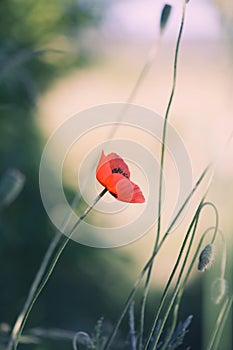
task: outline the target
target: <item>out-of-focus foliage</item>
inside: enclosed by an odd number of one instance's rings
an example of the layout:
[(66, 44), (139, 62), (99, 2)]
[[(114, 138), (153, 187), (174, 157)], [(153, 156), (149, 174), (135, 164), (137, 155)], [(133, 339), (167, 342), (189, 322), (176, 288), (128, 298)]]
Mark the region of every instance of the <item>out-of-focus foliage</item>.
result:
[(224, 0), (213, 0), (213, 1), (216, 5), (222, 18), (223, 24), (225, 27), (230, 40), (232, 47), (233, 45), (233, 3), (232, 1)]
[[(50, 224), (42, 204), (39, 191), (38, 176), (39, 163), (43, 145), (34, 120), (35, 107), (38, 95), (59, 76), (74, 68), (89, 62), (87, 53), (81, 45), (85, 29), (98, 25), (102, 9), (100, 1), (96, 7), (91, 2), (70, 0), (66, 1), (2, 0), (0, 7), (0, 157), (0, 177), (8, 168), (16, 168), (25, 176), (26, 182), (21, 194), (11, 205), (0, 212), (0, 264), (1, 268), (0, 289), (0, 323), (12, 324), (23, 305), (31, 283), (46, 249), (54, 234), (54, 227)], [(92, 249), (71, 242), (62, 256), (62, 263), (58, 265), (53, 276), (34, 309), (27, 326), (49, 326), (75, 330), (84, 329), (91, 331), (97, 319), (104, 314), (110, 315), (116, 313), (121, 287), (117, 282), (120, 277), (117, 266), (109, 270), (109, 261), (112, 257), (112, 252)], [(61, 42), (69, 45), (67, 50), (62, 53), (50, 52), (48, 48), (63, 50)], [(119, 259), (119, 265), (128, 263)], [(65, 348), (56, 343), (55, 348)], [(51, 345), (42, 349), (53, 349)], [(38, 349), (34, 344), (33, 349)]]
[(214, 0), (214, 2), (218, 5), (221, 12), (225, 16), (230, 20), (233, 21), (233, 3), (231, 1), (225, 0)]
[[(56, 77), (67, 69), (87, 59), (83, 54), (82, 48), (80, 45), (83, 32), (85, 27), (96, 25), (99, 21), (100, 17), (96, 10), (92, 12), (92, 8), (89, 2), (76, 2), (73, 0), (65, 1), (50, 1), (14, 0), (6, 1), (1, 2), (0, 23), (0, 57), (1, 69), (0, 73), (1, 103), (2, 108), (4, 107), (3, 103), (17, 105), (21, 106), (26, 104), (28, 109), (28, 102), (33, 102), (38, 92), (42, 88), (50, 83), (52, 78)], [(63, 44), (70, 44), (69, 50), (63, 50)], [(50, 50), (51, 47), (56, 48), (57, 52)], [(74, 48), (73, 52), (70, 47)]]
[(31, 0), (3, 0), (1, 3), (1, 11), (0, 38), (1, 42), (6, 40), (13, 41), (24, 47), (39, 45), (46, 43), (50, 40), (53, 40), (56, 35), (70, 35), (71, 33), (79, 35), (85, 26), (96, 23), (99, 19), (99, 14), (97, 17), (97, 10), (94, 11), (90, 1), (73, 1), (75, 0), (59, 1), (54, 0), (50, 1), (42, 0), (37, 1)]

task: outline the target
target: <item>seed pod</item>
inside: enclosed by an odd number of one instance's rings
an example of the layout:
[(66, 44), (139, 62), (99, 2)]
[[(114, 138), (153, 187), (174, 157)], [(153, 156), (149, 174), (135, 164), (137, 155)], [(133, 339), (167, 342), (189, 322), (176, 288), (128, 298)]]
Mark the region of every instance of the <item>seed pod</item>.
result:
[(9, 206), (18, 196), (22, 190), (25, 182), (25, 177), (19, 170), (15, 169), (8, 169), (3, 175), (1, 179), (0, 180), (0, 206), (3, 207)]
[(165, 4), (162, 10), (160, 20), (160, 28), (161, 32), (163, 32), (166, 26), (171, 12), (172, 6), (168, 4)]
[(73, 339), (73, 347), (75, 350), (78, 349), (77, 344), (85, 345), (88, 349), (94, 349), (94, 344), (91, 338), (86, 332), (80, 331), (76, 333)]
[(198, 270), (202, 272), (206, 270), (207, 269), (209, 269), (214, 261), (215, 257), (215, 247), (213, 244), (209, 244), (205, 246), (205, 247), (200, 254), (199, 259), (198, 266)]
[(211, 286), (211, 298), (213, 302), (213, 303), (218, 304), (222, 301), (227, 292), (228, 287), (227, 282), (226, 280), (222, 278), (217, 278), (219, 279), (214, 280)]

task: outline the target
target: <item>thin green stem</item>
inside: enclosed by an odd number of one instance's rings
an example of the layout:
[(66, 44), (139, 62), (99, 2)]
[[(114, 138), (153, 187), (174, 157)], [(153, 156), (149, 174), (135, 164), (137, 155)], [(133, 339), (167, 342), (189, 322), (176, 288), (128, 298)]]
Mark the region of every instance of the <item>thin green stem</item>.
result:
[(226, 299), (220, 311), (217, 319), (215, 325), (213, 332), (210, 338), (210, 341), (208, 345), (207, 350), (217, 350), (225, 324), (226, 321), (232, 306), (233, 300), (233, 296), (227, 298)]
[(189, 202), (189, 201), (201, 183), (207, 172), (209, 168), (209, 165), (208, 167), (204, 169), (204, 170), (200, 176), (192, 190), (185, 200), (180, 209), (178, 213), (174, 218), (171, 223), (163, 238), (159, 244), (156, 251), (153, 252), (153, 253), (147, 262), (144, 266), (127, 299), (124, 305), (119, 317), (116, 322), (112, 331), (108, 338), (103, 350), (109, 350), (116, 335), (120, 325), (126, 313), (131, 302), (132, 302), (137, 290), (141, 284), (142, 281), (146, 272), (153, 262), (158, 252), (161, 248), (164, 243), (166, 238), (167, 238), (170, 231), (175, 224), (179, 217), (179, 216), (185, 208)]
[[(11, 350), (13, 347), (14, 338), (18, 331), (21, 326), (21, 323), (24, 318), (28, 308), (32, 300), (46, 270), (48, 266), (50, 260), (62, 236), (60, 230), (57, 230), (54, 237), (49, 246), (47, 250), (40, 266), (38, 270), (30, 288), (29, 293), (26, 300), (22, 310), (16, 320), (13, 328), (12, 329), (10, 340), (8, 345), (7, 350)], [(61, 228), (61, 232), (66, 228), (68, 223), (71, 216), (71, 210), (65, 216)], [(80, 194), (77, 192), (75, 195), (71, 204), (71, 209), (75, 208), (76, 205), (80, 198)]]
[[(215, 237), (215, 233), (219, 231), (218, 226), (218, 220), (216, 215), (216, 225), (212, 227), (209, 227), (203, 234), (198, 246), (196, 250), (196, 252), (191, 263), (184, 279), (181, 285), (179, 285), (178, 294), (178, 295), (176, 299), (176, 303), (174, 309), (172, 326), (167, 337), (166, 341), (161, 350), (166, 350), (166, 346), (167, 346), (173, 334), (173, 332), (175, 327), (174, 323), (178, 318), (178, 314), (181, 300), (184, 290), (185, 284), (186, 284), (194, 264), (200, 251), (202, 243), (203, 243), (204, 239), (209, 232), (213, 230), (214, 230), (214, 235)], [(210, 203), (204, 203), (202, 209), (204, 205), (208, 205)], [(188, 257), (188, 254), (185, 256)], [(190, 243), (190, 247), (191, 249), (191, 245)]]
[[(205, 176), (207, 172), (210, 168), (210, 165), (206, 167), (190, 193), (179, 210), (177, 214), (169, 226), (163, 237), (159, 243), (157, 247), (156, 253), (159, 251), (164, 243), (173, 227), (184, 209), (200, 184)], [(194, 221), (192, 221), (189, 229), (191, 229), (193, 224), (195, 221), (195, 215), (193, 220)], [(201, 202), (203, 202), (207, 194), (207, 191), (206, 191), (203, 197)], [(155, 254), (152, 254), (152, 258), (153, 256)], [(218, 215), (217, 218), (216, 220), (218, 220)], [(216, 232), (215, 230), (214, 237)]]
[(184, 260), (177, 279), (176, 286), (174, 290), (173, 295), (166, 312), (164, 316), (158, 332), (153, 344), (155, 350), (170, 312), (175, 301), (178, 293), (181, 293), (180, 298), (183, 292), (184, 287), (190, 274), (195, 261), (204, 239), (206, 235), (210, 230), (214, 230), (214, 237), (216, 232), (218, 232), (218, 214), (219, 213), (215, 212), (216, 216), (215, 221), (215, 226), (209, 228), (204, 232), (200, 241), (198, 247), (182, 283), (181, 281), (185, 268), (187, 264), (197, 227), (201, 211), (202, 211), (205, 206), (211, 206), (216, 209), (212, 203), (208, 202), (204, 202), (204, 197), (200, 203), (197, 209), (190, 225), (185, 236), (180, 252), (175, 264), (172, 272), (169, 279), (160, 302), (159, 308), (156, 312), (152, 328), (146, 343), (145, 348), (146, 349), (148, 348), (160, 315), (166, 299), (168, 294), (168, 291), (181, 259), (186, 245), (191, 232), (192, 232), (191, 238), (185, 256)]
[(155, 316), (151, 330), (146, 342), (144, 349), (148, 349), (150, 343), (153, 336), (154, 332), (165, 302), (166, 298), (167, 298), (169, 289), (173, 279), (177, 270), (185, 249), (189, 237), (192, 231), (191, 239), (188, 250), (179, 274), (174, 292), (168, 308), (163, 319), (156, 337), (153, 343), (155, 349), (161, 335), (168, 316), (171, 309), (177, 293), (180, 282), (187, 260), (187, 256), (189, 252), (196, 230), (203, 202), (201, 202), (198, 207), (190, 224), (186, 234), (177, 259), (168, 281), (163, 293), (158, 309), (156, 311)]
[(181, 294), (179, 294), (176, 300), (175, 306), (174, 307), (172, 323), (170, 328), (169, 333), (167, 336), (165, 341), (161, 349), (162, 350), (166, 350), (169, 343), (175, 330), (178, 318), (179, 313), (179, 309), (181, 298)]
[[(200, 253), (201, 247), (206, 236), (210, 231), (214, 230), (214, 235), (212, 236), (215, 236), (215, 233), (219, 231), (218, 227), (217, 218), (216, 219), (216, 225), (212, 227), (207, 228), (204, 233), (203, 233), (198, 245), (198, 246), (191, 262), (182, 283), (180, 284), (176, 294), (178, 294), (176, 304), (178, 306), (174, 312), (178, 313), (181, 300), (184, 290), (186, 284), (191, 272), (194, 265), (194, 263), (195, 263), (199, 253)], [(168, 336), (168, 338), (171, 338), (172, 334), (171, 331)], [(208, 205), (211, 203), (204, 203), (204, 205)], [(177, 315), (173, 315), (175, 316), (176, 319), (177, 317)]]
[(212, 245), (216, 239), (217, 234), (219, 230), (219, 216), (217, 208), (212, 202), (206, 202), (206, 204), (212, 207), (215, 213), (216, 221), (216, 222), (214, 233), (211, 241)]
[(129, 327), (130, 333), (129, 331), (130, 339), (131, 350), (136, 350), (137, 343), (137, 339), (135, 327), (135, 316), (134, 305), (134, 301), (133, 301), (130, 306), (129, 311)]
[[(167, 107), (165, 114), (163, 129), (161, 150), (160, 167), (159, 183), (158, 206), (158, 222), (157, 231), (154, 248), (154, 252), (156, 250), (159, 243), (160, 238), (161, 224), (162, 198), (163, 186), (163, 174), (165, 155), (165, 151), (167, 128), (168, 118), (172, 103), (176, 87), (177, 73), (177, 67), (178, 57), (181, 40), (183, 29), (185, 17), (186, 1), (183, 1), (182, 14), (181, 21), (177, 40), (175, 50), (173, 69), (173, 79), (171, 92)], [(142, 348), (144, 326), (145, 310), (147, 298), (149, 290), (149, 286), (153, 267), (153, 262), (148, 270), (147, 276), (144, 289), (141, 305), (140, 321), (139, 340), (139, 345), (138, 349), (141, 350)]]
[(184, 25), (186, 5), (186, 0), (183, 1), (183, 2), (181, 22), (180, 25), (175, 51), (173, 69), (173, 79), (172, 88), (170, 96), (165, 114), (163, 130), (162, 139), (161, 153), (160, 166), (159, 187), (158, 204), (158, 220), (157, 235), (155, 245), (156, 247), (159, 241), (161, 228), (161, 215), (162, 201), (163, 181), (162, 183), (163, 176), (163, 172), (165, 156), (166, 135), (167, 131), (167, 126), (168, 118), (172, 103), (173, 100), (176, 87), (177, 73), (177, 68), (178, 58), (181, 40)]
[(30, 303), (27, 307), (26, 311), (23, 316), (19, 327), (17, 331), (13, 336), (13, 340), (14, 350), (16, 350), (23, 330), (32, 309), (39, 296), (47, 283), (62, 253), (72, 236), (72, 235), (76, 229), (83, 220), (98, 202), (107, 191), (105, 187), (102, 192), (97, 196), (92, 205), (89, 206), (79, 218), (65, 238), (56, 252), (50, 263), (51, 264), (47, 267), (47, 271), (43, 277), (43, 278), (40, 284), (34, 293), (33, 297)]
[[(165, 240), (170, 233), (176, 223), (176, 222), (185, 208), (189, 202), (191, 198), (201, 183), (207, 173), (211, 167), (211, 164), (209, 164), (204, 170), (199, 178), (195, 184), (195, 185), (190, 193), (182, 205), (174, 218), (168, 227), (164, 236), (162, 237), (161, 241), (162, 243), (164, 239)], [(206, 191), (202, 198), (205, 198), (208, 192), (209, 191)]]
[(227, 254), (227, 250), (226, 241), (223, 233), (222, 230), (219, 230), (220, 234), (221, 234), (222, 242), (222, 256), (221, 263), (220, 278), (224, 278), (225, 274), (226, 266)]
[(152, 271), (153, 261), (148, 270), (148, 272), (146, 278), (145, 286), (143, 292), (143, 294), (141, 302), (140, 321), (139, 337), (138, 348), (140, 350), (143, 348), (143, 341), (144, 329), (145, 317), (145, 313), (146, 303), (149, 291), (149, 284)]
[[(155, 59), (160, 46), (161, 38), (164, 31), (161, 31), (160, 34), (159, 39), (154, 43), (149, 51), (147, 58), (143, 66), (129, 95), (125, 102), (116, 119), (116, 122), (113, 127), (110, 131), (107, 137), (109, 141), (110, 140), (114, 137), (117, 131), (121, 124), (120, 123), (122, 120), (125, 114), (128, 110), (130, 108), (130, 104), (132, 104), (139, 89), (141, 85), (145, 79), (147, 75), (150, 70)], [(90, 177), (87, 177), (85, 182), (84, 183), (84, 189), (86, 189), (87, 188)], [(92, 164), (90, 171), (90, 173), (94, 170), (95, 164)]]
[(103, 350), (109, 350), (111, 345), (114, 340), (120, 326), (128, 309), (132, 302), (138, 289), (149, 266), (149, 264), (151, 261), (151, 259), (150, 259), (141, 272), (140, 275), (136, 281), (124, 304), (120, 315), (116, 322), (112, 331), (110, 335), (107, 340)]
[(110, 132), (108, 136), (108, 139), (112, 139), (115, 135), (125, 114), (134, 100), (137, 93), (141, 85), (142, 84), (151, 68), (154, 61), (159, 48), (161, 39), (161, 35), (162, 33), (161, 32), (159, 38), (151, 48), (149, 52), (146, 60), (143, 66), (131, 91), (121, 110), (120, 111), (116, 120), (118, 124), (115, 124), (113, 128)]

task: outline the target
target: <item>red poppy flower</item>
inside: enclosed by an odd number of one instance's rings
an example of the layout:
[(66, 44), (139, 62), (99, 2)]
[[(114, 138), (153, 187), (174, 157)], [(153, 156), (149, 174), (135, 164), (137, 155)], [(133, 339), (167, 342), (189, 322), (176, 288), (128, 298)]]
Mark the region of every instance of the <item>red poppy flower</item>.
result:
[(128, 167), (121, 157), (115, 153), (111, 153), (105, 157), (103, 150), (96, 171), (96, 177), (99, 182), (117, 199), (124, 202), (135, 203), (142, 203), (146, 201), (138, 185), (134, 184), (130, 179), (130, 172)]

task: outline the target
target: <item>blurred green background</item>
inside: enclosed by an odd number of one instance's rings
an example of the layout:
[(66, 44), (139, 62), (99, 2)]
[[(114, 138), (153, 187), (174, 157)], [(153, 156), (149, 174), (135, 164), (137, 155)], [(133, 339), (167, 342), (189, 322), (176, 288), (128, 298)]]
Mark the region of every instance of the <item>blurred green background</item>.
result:
[[(0, 212), (0, 323), (13, 324), (22, 307), (31, 283), (47, 247), (54, 234), (54, 227), (49, 221), (40, 198), (38, 176), (40, 157), (47, 137), (69, 113), (88, 107), (94, 104), (126, 99), (146, 56), (149, 46), (148, 41), (133, 39), (130, 44), (130, 37), (124, 42), (121, 37), (112, 38), (106, 35), (106, 20), (111, 22), (111, 7), (115, 1), (63, 1), (3, 0), (0, 6), (0, 157), (0, 176), (9, 168), (18, 168), (26, 177), (25, 187), (14, 203)], [(129, 247), (108, 250), (85, 247), (71, 241), (66, 249), (47, 286), (35, 306), (25, 329), (35, 327), (46, 328), (58, 328), (75, 332), (81, 330), (92, 332), (98, 319), (103, 316), (106, 334), (118, 315), (138, 273), (149, 255), (149, 248), (153, 233), (149, 233), (144, 242), (137, 242)], [(219, 13), (219, 22), (223, 29), (225, 42), (220, 44), (223, 51), (219, 53), (219, 46), (211, 41), (209, 51), (204, 51), (205, 43), (186, 44), (181, 60), (181, 76), (188, 78), (194, 63), (199, 74), (206, 73), (206, 91), (212, 83), (209, 67), (215, 71), (220, 62), (224, 70), (220, 78), (232, 88), (232, 83), (223, 79), (224, 73), (232, 74), (232, 8), (230, 4), (219, 0), (214, 10)], [(207, 140), (202, 139), (201, 143), (193, 136), (211, 128), (219, 130), (217, 117), (213, 119), (212, 109), (202, 110), (203, 114), (212, 116), (205, 124), (197, 124), (199, 119), (192, 116), (192, 103), (198, 106), (200, 84), (190, 92), (186, 85), (191, 83), (191, 79), (183, 82), (177, 95), (177, 106), (174, 111), (174, 122), (188, 145), (194, 164), (194, 176), (198, 175), (200, 170), (218, 146), (210, 142), (206, 157), (200, 158), (198, 151)], [(180, 317), (182, 321), (191, 313), (195, 316), (185, 342), (195, 349), (200, 349), (210, 329), (206, 325), (214, 307), (203, 302), (208, 299), (208, 290), (203, 279), (198, 279), (194, 276), (185, 295)], [(168, 40), (158, 60), (158, 67), (151, 73), (148, 83), (136, 102), (162, 111), (167, 99), (171, 68), (168, 52), (172, 52), (172, 44)], [(225, 208), (233, 205), (225, 202), (226, 190), (223, 183), (227, 184), (228, 197), (232, 192), (232, 163), (227, 160), (229, 167), (218, 171), (214, 185), (216, 190), (211, 195), (222, 208), (225, 230), (232, 231), (233, 221)], [(41, 344), (22, 345), (21, 349), (49, 350), (54, 349), (72, 349), (71, 341), (42, 340)], [(161, 283), (150, 296), (147, 320), (149, 325)], [(222, 350), (231, 350), (231, 323), (228, 321)], [(59, 105), (65, 90), (77, 96), (73, 101), (63, 101), (64, 105)], [(123, 347), (128, 328), (126, 320), (121, 336)], [(225, 96), (221, 87), (216, 86), (215, 96)], [(228, 119), (232, 118), (232, 105), (228, 105)], [(211, 98), (206, 92), (205, 103), (209, 106)], [(232, 259), (227, 274), (232, 277)], [(190, 100), (186, 100), (184, 91), (191, 93)], [(71, 195), (74, 191), (71, 184), (67, 184)], [(168, 68), (161, 69), (164, 61)], [(167, 267), (162, 265), (159, 274)], [(232, 242), (228, 250), (232, 254)], [(2, 344), (6, 336), (2, 332)], [(74, 90), (78, 80), (78, 91)], [(155, 104), (156, 93), (159, 103)], [(221, 107), (217, 106), (217, 116)], [(228, 124), (222, 130), (229, 129)], [(155, 81), (155, 74), (160, 81)], [(191, 129), (186, 127), (191, 122)], [(191, 120), (187, 121), (187, 114)]]

